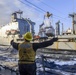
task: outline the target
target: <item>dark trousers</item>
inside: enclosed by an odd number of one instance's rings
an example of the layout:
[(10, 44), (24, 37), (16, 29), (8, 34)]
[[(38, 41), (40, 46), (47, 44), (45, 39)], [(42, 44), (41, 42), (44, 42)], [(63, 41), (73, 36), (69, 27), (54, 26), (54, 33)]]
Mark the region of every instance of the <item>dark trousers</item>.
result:
[(36, 75), (36, 63), (32, 63), (34, 64), (19, 64), (19, 71), (20, 75)]

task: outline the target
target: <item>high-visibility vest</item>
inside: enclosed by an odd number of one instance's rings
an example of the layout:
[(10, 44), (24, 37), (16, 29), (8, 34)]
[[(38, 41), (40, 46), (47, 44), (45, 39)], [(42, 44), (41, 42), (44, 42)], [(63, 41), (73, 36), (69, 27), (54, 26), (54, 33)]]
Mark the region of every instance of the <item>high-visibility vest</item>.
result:
[(27, 42), (22, 42), (24, 43), (19, 44), (18, 48), (19, 52), (19, 60), (25, 61), (29, 61), (27, 62), (31, 61), (29, 62), (35, 61), (35, 57), (36, 53), (33, 49), (32, 44)]

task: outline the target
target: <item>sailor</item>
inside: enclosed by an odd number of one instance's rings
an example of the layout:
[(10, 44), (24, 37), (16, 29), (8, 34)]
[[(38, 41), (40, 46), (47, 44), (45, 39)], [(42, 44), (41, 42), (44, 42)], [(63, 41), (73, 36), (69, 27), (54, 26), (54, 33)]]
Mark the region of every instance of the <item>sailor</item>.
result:
[(24, 42), (20, 43), (17, 43), (13, 41), (15, 40), (11, 40), (10, 45), (11, 43), (12, 47), (19, 51), (19, 63), (18, 61), (19, 65), (18, 63), (19, 69), (19, 71), (20, 75), (36, 75), (36, 67), (35, 58), (37, 49), (40, 48), (46, 47), (52, 45), (56, 40), (57, 42), (58, 38), (52, 38), (51, 40), (39, 43), (31, 43), (32, 39), (32, 34), (29, 32), (27, 32), (24, 36)]

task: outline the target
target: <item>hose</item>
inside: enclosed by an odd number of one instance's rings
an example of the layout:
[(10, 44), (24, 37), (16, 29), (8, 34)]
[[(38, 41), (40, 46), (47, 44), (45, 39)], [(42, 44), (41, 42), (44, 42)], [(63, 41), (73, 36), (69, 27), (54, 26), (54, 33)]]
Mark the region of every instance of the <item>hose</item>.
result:
[[(6, 50), (10, 49), (12, 45), (10, 44), (8, 48)], [(13, 34), (13, 39), (12, 39), (13, 41), (15, 36)]]

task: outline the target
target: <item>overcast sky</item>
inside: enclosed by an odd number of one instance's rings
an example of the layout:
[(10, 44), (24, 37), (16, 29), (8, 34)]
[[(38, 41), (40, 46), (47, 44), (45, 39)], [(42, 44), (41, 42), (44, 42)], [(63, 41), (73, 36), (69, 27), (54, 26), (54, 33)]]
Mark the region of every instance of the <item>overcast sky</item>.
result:
[(35, 32), (38, 33), (39, 29), (39, 25), (43, 22), (44, 18), (44, 14), (48, 11), (54, 15), (50, 18), (50, 19), (52, 23), (52, 25), (55, 29), (55, 24), (59, 19), (62, 25), (63, 22), (64, 26), (64, 30), (69, 29), (67, 28), (72, 28), (72, 23), (71, 25), (72, 18), (69, 17), (69, 14), (73, 14), (71, 13), (76, 12), (76, 7), (75, 9), (76, 5), (76, 0), (0, 0), (0, 25), (4, 25), (10, 22), (11, 15), (14, 11), (18, 11), (19, 10), (23, 11), (23, 13), (22, 17), (26, 18), (30, 18), (32, 21), (36, 22), (35, 28)]

